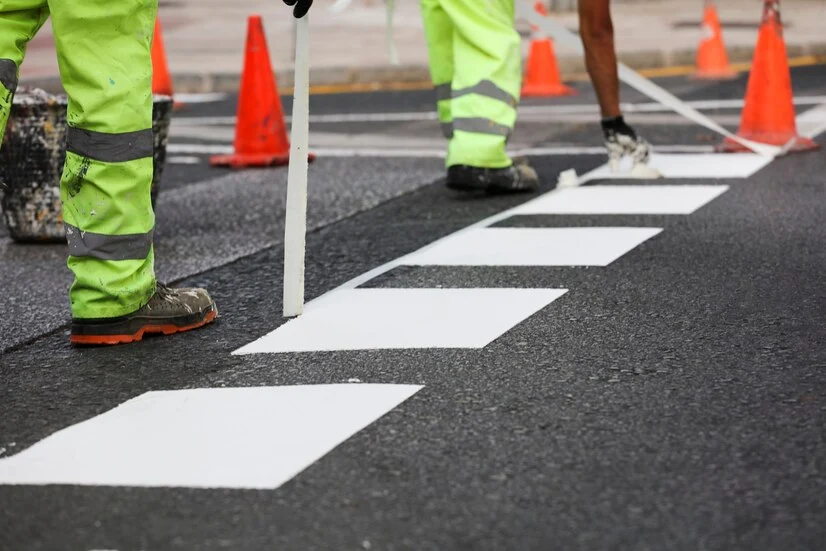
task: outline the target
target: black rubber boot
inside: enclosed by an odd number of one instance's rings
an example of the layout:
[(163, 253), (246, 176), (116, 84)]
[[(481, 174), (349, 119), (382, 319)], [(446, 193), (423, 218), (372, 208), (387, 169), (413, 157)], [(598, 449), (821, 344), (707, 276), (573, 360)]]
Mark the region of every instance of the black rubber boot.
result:
[(505, 168), (495, 169), (476, 167), (464, 165), (456, 165), (448, 167), (446, 186), (451, 189), (467, 192), (475, 192), (482, 191), (492, 194), (519, 193), (535, 192), (539, 186), (539, 177), (533, 168), (525, 162), (519, 162)]
[(73, 344), (84, 345), (110, 345), (130, 343), (142, 340), (144, 334), (158, 334), (169, 335), (198, 328), (212, 322), (217, 316), (217, 307), (205, 289), (174, 289), (158, 284), (156, 291), (147, 304), (136, 312), (122, 317), (93, 319), (73, 319), (70, 340)]

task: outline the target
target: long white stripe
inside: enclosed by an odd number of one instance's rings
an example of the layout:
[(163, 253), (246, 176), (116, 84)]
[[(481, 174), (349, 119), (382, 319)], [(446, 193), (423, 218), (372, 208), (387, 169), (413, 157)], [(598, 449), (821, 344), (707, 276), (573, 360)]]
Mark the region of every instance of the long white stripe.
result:
[(185, 104), (206, 103), (220, 102), (227, 98), (229, 94), (221, 93), (174, 93), (174, 100)]
[[(434, 149), (386, 148), (317, 148), (311, 147), (311, 152), (315, 153), (319, 158), (333, 157), (434, 158), (445, 158), (445, 148)], [(601, 146), (552, 146), (550, 147), (518, 148), (509, 150), (509, 154), (515, 156), (574, 155), (606, 155), (606, 149)], [(227, 154), (233, 152), (233, 146), (202, 144), (168, 144), (167, 151), (171, 154)], [(713, 146), (697, 145), (677, 145), (659, 145), (655, 147), (656, 152), (669, 153), (713, 153)]]
[(200, 164), (201, 160), (198, 156), (169, 156), (166, 161), (169, 164), (184, 164), (191, 165)]
[[(437, 120), (439, 116), (433, 111), (420, 112), (360, 113), (310, 115), (310, 123), (392, 122), (408, 122)], [(572, 105), (525, 105), (518, 107), (519, 116), (565, 115), (598, 113), (598, 106), (594, 104), (576, 104)], [(743, 98), (733, 100), (700, 100), (683, 102), (684, 104), (697, 110), (736, 109), (742, 108), (744, 104)], [(177, 116), (174, 122), (187, 125), (233, 125), (236, 121), (236, 116), (193, 117)], [(652, 113), (673, 112), (673, 108), (654, 102), (643, 103), (623, 103), (620, 108), (626, 113)], [(826, 102), (826, 96), (800, 96), (793, 99), (795, 105), (817, 105)], [(285, 116), (285, 122), (291, 122), (291, 116)]]
[(167, 153), (172, 154), (179, 154), (183, 155), (190, 154), (211, 154), (220, 155), (233, 153), (234, 149), (232, 146), (224, 145), (194, 144), (176, 144), (172, 143), (167, 145)]

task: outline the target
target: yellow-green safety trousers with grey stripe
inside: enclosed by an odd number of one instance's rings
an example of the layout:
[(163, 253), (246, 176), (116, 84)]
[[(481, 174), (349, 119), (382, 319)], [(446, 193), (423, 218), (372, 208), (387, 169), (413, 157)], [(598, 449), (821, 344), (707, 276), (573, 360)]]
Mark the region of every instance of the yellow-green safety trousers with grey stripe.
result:
[(436, 88), (439, 118), (445, 135), (449, 140), (446, 166), (461, 165), (488, 168), (501, 168), (509, 166), (513, 163), (506, 153), (506, 144), (515, 124), (521, 85), (521, 41), (514, 25), (514, 0), (420, 0), (428, 48), (431, 78)]
[(0, 140), (4, 133), (27, 44), (51, 14), (61, 79), (69, 98), (67, 156), (61, 181), (62, 210), (69, 248), (68, 265), (75, 277), (70, 292), (72, 317), (84, 319), (116, 317), (132, 313), (146, 304), (155, 290), (153, 243), (154, 214), (149, 196), (153, 172), (152, 96), (151, 81), (152, 74), (151, 47), (158, 0), (0, 0)]

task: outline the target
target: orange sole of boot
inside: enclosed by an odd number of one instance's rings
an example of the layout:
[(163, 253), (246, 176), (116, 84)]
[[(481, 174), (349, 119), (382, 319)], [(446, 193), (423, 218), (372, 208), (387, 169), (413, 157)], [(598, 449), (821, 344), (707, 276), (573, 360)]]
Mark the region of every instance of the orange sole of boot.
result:
[(112, 335), (73, 335), (69, 337), (72, 344), (89, 345), (111, 345), (126, 344), (141, 341), (145, 334), (157, 334), (170, 335), (184, 332), (196, 329), (204, 326), (212, 322), (217, 317), (217, 310), (211, 310), (202, 321), (186, 326), (176, 326), (171, 324), (165, 325), (148, 325), (143, 327), (134, 334)]

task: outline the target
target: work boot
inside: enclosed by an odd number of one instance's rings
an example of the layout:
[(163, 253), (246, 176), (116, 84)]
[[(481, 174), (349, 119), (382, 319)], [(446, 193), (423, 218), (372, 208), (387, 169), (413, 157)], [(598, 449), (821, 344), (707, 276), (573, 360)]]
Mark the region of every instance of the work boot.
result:
[(83, 319), (73, 319), (70, 340), (73, 344), (88, 345), (110, 345), (130, 343), (142, 340), (144, 334), (158, 334), (169, 335), (198, 328), (212, 322), (217, 316), (217, 307), (206, 290), (197, 288), (187, 289), (173, 289), (157, 283), (156, 292), (145, 306), (131, 314), (115, 318)]
[(456, 165), (448, 167), (446, 184), (448, 188), (460, 191), (484, 191), (491, 194), (516, 193), (523, 193), (536, 191), (539, 186), (539, 178), (534, 169), (526, 162), (516, 162), (509, 167), (497, 169), (474, 167), (466, 165)]

